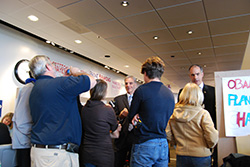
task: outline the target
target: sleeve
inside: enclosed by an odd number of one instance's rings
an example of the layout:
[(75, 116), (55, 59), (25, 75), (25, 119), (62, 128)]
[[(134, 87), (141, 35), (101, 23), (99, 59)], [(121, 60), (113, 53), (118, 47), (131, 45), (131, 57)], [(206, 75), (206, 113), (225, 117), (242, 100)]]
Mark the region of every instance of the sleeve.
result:
[(212, 120), (210, 115), (207, 110), (204, 110), (205, 112), (202, 117), (201, 124), (204, 134), (204, 137), (207, 144), (208, 148), (212, 148), (217, 144), (219, 136), (218, 138), (218, 131), (214, 128), (214, 124)]
[(15, 126), (18, 131), (24, 135), (30, 135), (32, 123), (32, 120), (30, 112), (29, 103), (29, 98), (31, 91), (33, 87), (33, 85), (28, 85), (24, 87), (20, 90), (20, 91), (16, 102), (14, 115), (13, 119), (13, 123), (17, 126)]
[(143, 97), (142, 92), (140, 88), (140, 87), (135, 90), (131, 104), (130, 111), (128, 117), (130, 121), (129, 120), (129, 123), (138, 112), (139, 114), (139, 109), (141, 104), (141, 100)]
[(171, 117), (168, 123), (165, 132), (166, 130), (167, 139), (171, 144), (176, 145), (176, 144), (173, 132), (172, 133), (171, 122), (172, 122), (171, 119)]
[(75, 77), (76, 76), (72, 76), (66, 77), (64, 81), (62, 86), (63, 90), (67, 91), (65, 93), (71, 94), (72, 95), (77, 96), (82, 93), (85, 92), (87, 92), (90, 88), (90, 78), (86, 75), (82, 75)]
[(114, 110), (110, 107), (106, 106), (108, 110), (107, 120), (110, 125), (110, 129), (113, 133), (117, 128), (118, 126), (118, 122), (117, 122)]
[(118, 117), (121, 111), (119, 111), (119, 107), (120, 109), (119, 105), (120, 105), (119, 101), (119, 97), (115, 97), (117, 98), (114, 98), (115, 104), (114, 111), (115, 109), (115, 113)]

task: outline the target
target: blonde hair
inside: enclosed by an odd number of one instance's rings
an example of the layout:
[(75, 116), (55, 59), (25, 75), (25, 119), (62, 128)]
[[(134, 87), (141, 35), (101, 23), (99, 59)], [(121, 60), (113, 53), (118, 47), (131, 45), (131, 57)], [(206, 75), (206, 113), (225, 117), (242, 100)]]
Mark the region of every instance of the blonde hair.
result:
[(179, 99), (179, 103), (178, 101), (177, 105), (187, 105), (198, 106), (202, 106), (204, 98), (203, 92), (202, 91), (197, 84), (191, 83), (187, 83), (189, 84), (186, 84), (181, 93)]
[(10, 117), (11, 123), (8, 125), (9, 127), (11, 130), (13, 128), (13, 124), (12, 120), (14, 113), (10, 112), (5, 115), (4, 116), (1, 121), (2, 124), (3, 122), (3, 120), (8, 117), (9, 119)]

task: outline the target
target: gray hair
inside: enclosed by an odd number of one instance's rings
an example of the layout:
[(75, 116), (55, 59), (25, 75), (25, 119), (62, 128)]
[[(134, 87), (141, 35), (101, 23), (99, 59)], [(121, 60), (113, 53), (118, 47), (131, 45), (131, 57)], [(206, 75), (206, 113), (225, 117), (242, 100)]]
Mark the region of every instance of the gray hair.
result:
[(128, 78), (132, 78), (135, 83), (136, 83), (136, 78), (133, 76), (126, 76), (124, 80), (124, 83)]
[(48, 57), (44, 55), (38, 55), (34, 57), (30, 60), (29, 65), (30, 71), (32, 75), (35, 79), (40, 76), (44, 74), (46, 71), (46, 64), (50, 64), (51, 66), (51, 63), (49, 57)]

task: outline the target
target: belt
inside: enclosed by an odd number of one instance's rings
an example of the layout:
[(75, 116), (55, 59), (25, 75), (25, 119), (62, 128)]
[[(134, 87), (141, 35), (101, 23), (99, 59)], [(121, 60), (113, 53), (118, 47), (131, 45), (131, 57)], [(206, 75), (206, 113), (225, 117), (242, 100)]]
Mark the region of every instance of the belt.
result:
[(68, 144), (58, 145), (48, 145), (34, 144), (30, 144), (34, 147), (39, 148), (45, 148), (58, 149), (66, 149), (67, 145)]

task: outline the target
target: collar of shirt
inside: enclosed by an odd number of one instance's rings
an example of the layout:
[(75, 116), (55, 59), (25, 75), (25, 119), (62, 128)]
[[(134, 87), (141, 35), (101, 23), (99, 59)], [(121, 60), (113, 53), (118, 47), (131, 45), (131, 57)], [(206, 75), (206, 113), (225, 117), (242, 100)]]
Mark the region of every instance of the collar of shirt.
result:
[(203, 82), (198, 86), (203, 90), (204, 84)]
[(133, 94), (128, 94), (127, 92), (127, 98), (128, 100), (130, 96), (133, 97)]

